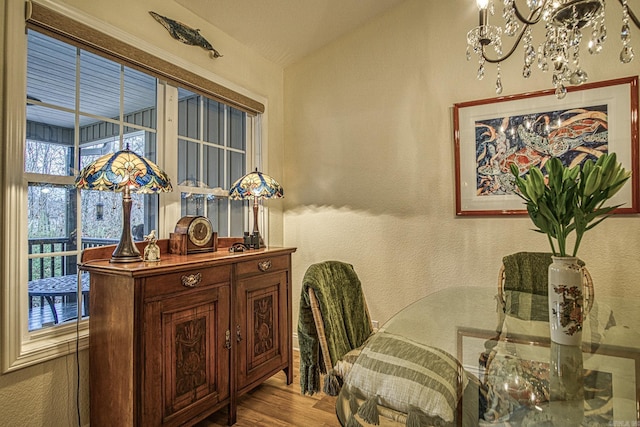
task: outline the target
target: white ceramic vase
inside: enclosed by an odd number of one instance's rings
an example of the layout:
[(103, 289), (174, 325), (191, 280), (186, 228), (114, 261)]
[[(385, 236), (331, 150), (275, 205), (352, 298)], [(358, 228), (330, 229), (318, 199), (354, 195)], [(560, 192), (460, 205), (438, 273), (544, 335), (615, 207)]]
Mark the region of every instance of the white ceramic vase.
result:
[(550, 336), (552, 341), (560, 344), (576, 346), (581, 345), (584, 310), (583, 283), (582, 279), (583, 275), (582, 268), (578, 265), (576, 257), (559, 257), (553, 256), (548, 271), (548, 294), (549, 314)]

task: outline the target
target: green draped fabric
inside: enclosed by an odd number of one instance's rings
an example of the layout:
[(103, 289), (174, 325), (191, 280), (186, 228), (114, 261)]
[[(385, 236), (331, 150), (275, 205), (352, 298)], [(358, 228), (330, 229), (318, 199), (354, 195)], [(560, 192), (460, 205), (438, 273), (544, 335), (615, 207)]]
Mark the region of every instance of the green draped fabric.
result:
[(324, 323), (325, 335), (327, 340), (332, 366), (348, 352), (362, 344), (372, 333), (371, 326), (360, 282), (352, 265), (337, 261), (326, 261), (321, 263), (311, 265), (306, 272), (303, 279), (301, 294), (298, 327), (298, 338), (300, 350), (300, 381), (302, 394), (312, 394), (320, 390), (320, 373), (325, 371), (319, 344), (319, 340), (312, 315), (308, 289), (312, 288), (318, 300)]
[(505, 270), (505, 275), (504, 290), (507, 291), (511, 290), (530, 293), (538, 295), (547, 295), (548, 289), (548, 268), (552, 261), (551, 257), (552, 253), (525, 252), (520, 252), (503, 257), (503, 263)]

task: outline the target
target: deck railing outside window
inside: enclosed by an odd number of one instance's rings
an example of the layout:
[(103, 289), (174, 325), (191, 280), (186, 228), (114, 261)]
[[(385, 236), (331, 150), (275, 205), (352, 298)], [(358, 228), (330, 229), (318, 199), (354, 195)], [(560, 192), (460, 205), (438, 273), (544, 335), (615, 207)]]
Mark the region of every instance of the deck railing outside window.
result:
[[(28, 261), (28, 279), (29, 281), (51, 277), (55, 277), (73, 274), (77, 273), (77, 260), (75, 255), (71, 256), (58, 256), (38, 258), (30, 258)], [(75, 239), (71, 240), (65, 237), (60, 237), (56, 238), (48, 238), (28, 239), (28, 246), (29, 254), (59, 253), (62, 252), (73, 251), (77, 248)], [(112, 244), (116, 244), (118, 240), (97, 238), (84, 238), (82, 241), (82, 249)]]
[[(30, 258), (28, 268), (29, 292), (29, 330), (31, 331), (77, 318), (78, 309), (77, 262), (77, 254), (71, 255), (59, 255)], [(60, 237), (56, 238), (48, 238), (28, 239), (29, 254), (41, 254), (73, 252), (78, 248), (75, 238)], [(82, 249), (117, 243), (117, 240), (100, 238), (83, 238), (82, 243)], [(82, 303), (82, 316), (88, 316), (88, 278), (83, 278)]]

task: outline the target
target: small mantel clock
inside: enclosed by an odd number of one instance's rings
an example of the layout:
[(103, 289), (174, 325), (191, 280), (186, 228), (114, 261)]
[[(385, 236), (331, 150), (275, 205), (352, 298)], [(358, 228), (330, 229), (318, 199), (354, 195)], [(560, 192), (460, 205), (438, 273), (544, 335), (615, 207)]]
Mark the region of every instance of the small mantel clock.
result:
[(213, 231), (213, 227), (209, 219), (203, 216), (183, 216), (177, 223), (173, 233), (170, 233), (170, 253), (182, 255), (207, 252), (214, 252), (217, 248), (217, 233)]

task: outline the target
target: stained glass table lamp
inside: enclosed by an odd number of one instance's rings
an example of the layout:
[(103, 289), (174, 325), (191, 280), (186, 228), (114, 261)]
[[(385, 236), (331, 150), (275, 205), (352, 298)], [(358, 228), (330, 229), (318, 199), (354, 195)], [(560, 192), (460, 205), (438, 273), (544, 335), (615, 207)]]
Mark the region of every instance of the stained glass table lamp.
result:
[(142, 258), (139, 251), (133, 242), (130, 221), (132, 203), (131, 192), (147, 194), (172, 191), (172, 186), (167, 174), (154, 163), (130, 150), (128, 145), (126, 149), (110, 154), (104, 155), (81, 170), (75, 181), (75, 186), (80, 189), (119, 192), (123, 192), (123, 221), (121, 238), (112, 255), (111, 262), (116, 263), (121, 263), (141, 261)]
[(260, 172), (256, 170), (245, 175), (236, 181), (232, 186), (229, 193), (229, 197), (233, 200), (253, 200), (253, 225), (252, 242), (260, 242), (251, 246), (258, 248), (264, 246), (261, 239), (258, 227), (258, 216), (259, 200), (263, 199), (280, 198), (284, 197), (284, 191), (281, 185), (273, 178)]

